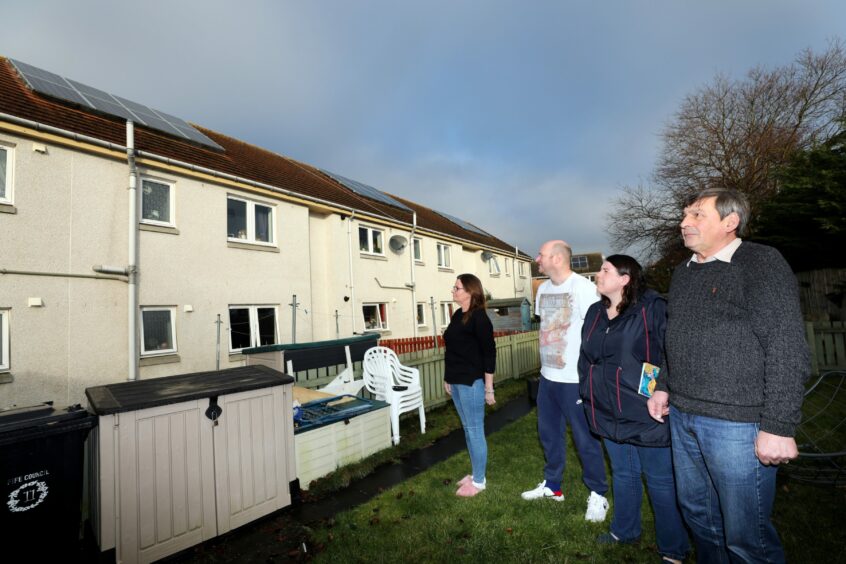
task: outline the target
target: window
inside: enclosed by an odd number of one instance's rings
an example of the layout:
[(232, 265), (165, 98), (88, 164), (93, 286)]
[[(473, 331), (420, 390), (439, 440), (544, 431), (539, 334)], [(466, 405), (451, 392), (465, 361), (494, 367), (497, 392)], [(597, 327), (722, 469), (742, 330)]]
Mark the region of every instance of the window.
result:
[(230, 352), (239, 352), (245, 348), (268, 345), (277, 344), (277, 306), (256, 306), (229, 306), (230, 341)]
[(0, 203), (7, 204), (12, 204), (12, 167), (13, 149), (9, 147), (0, 145)]
[(275, 230), (274, 219), (274, 207), (229, 196), (227, 200), (227, 235), (229, 240), (260, 244), (274, 244), (274, 234)]
[(510, 276), (510, 269), (509, 264), (511, 261), (510, 259), (506, 258), (504, 261), (505, 274), (506, 276)]
[(442, 243), (438, 243), (437, 246), (438, 263), (438, 267), (445, 268), (451, 268), (450, 251), (450, 246)]
[(10, 359), (9, 348), (10, 344), (9, 331), (9, 310), (0, 310), (0, 371), (8, 371), (10, 368)]
[(364, 318), (365, 329), (370, 330), (388, 330), (387, 303), (376, 303), (374, 304), (364, 304), (362, 309)]
[(168, 226), (174, 226), (173, 215), (173, 186), (168, 183), (146, 179), (142, 179), (142, 204), (141, 221), (145, 223)]
[(518, 268), (518, 273), (520, 277), (525, 277), (524, 264), (526, 263), (522, 262), (517, 262)]
[(488, 259), (489, 273), (493, 276), (500, 276), (500, 267), (496, 256), (491, 256), (489, 260)]
[(416, 304), (416, 320), (418, 326), (426, 326), (426, 321), (425, 310), (426, 304), (422, 302)]
[(583, 255), (579, 255), (571, 257), (571, 268), (575, 270), (578, 269), (586, 269), (588, 266), (588, 260), (587, 256)]
[(423, 259), (422, 254), (422, 243), (421, 239), (417, 238), (413, 238), (412, 244), (413, 248), (413, 257), (415, 261), (422, 262)]
[(454, 302), (441, 302), (441, 323), (442, 327), (446, 327), (450, 322), (451, 318), (454, 313)]
[(380, 230), (368, 227), (359, 227), (359, 247), (361, 252), (367, 254), (384, 255), (383, 244), (383, 232)]
[(172, 354), (177, 352), (174, 325), (175, 308), (169, 307), (141, 307), (141, 342), (142, 346), (141, 355), (151, 355)]

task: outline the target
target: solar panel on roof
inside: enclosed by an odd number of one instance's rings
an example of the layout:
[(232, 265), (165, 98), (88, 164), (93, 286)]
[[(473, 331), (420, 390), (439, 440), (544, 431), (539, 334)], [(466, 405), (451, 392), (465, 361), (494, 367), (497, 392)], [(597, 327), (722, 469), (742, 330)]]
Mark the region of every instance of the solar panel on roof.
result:
[(180, 118), (165, 113), (157, 110), (158, 115), (164, 119), (172, 126), (177, 129), (180, 133), (193, 140), (201, 144), (214, 143), (212, 140), (195, 128)]
[(29, 77), (28, 84), (32, 90), (57, 98), (65, 100), (84, 106), (88, 105), (87, 101), (76, 91), (68, 85), (37, 77)]
[(413, 211), (408, 207), (395, 199), (373, 187), (354, 180), (349, 179), (337, 174), (321, 169), (323, 172), (355, 193), (409, 212)]
[(143, 124), (139, 118), (113, 98), (110, 94), (70, 79), (66, 81), (73, 86), (79, 93), (83, 95), (90, 105), (101, 112), (105, 113)]
[(155, 110), (144, 105), (122, 98), (19, 61), (9, 59), (29, 88), (36, 92), (108, 115), (132, 121), (155, 130), (183, 139), (188, 139), (200, 144), (223, 151), (221, 146), (183, 120)]
[(485, 236), (491, 236), (490, 234), (475, 226), (467, 222), (449, 214), (435, 210), (434, 211), (443, 217), (456, 224), (466, 230)]

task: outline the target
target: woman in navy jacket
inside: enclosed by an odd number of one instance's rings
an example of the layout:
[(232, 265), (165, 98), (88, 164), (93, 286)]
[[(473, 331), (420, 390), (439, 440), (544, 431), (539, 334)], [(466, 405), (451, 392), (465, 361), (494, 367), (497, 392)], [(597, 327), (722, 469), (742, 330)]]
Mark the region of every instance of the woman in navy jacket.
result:
[(633, 543), (639, 539), (641, 532), (642, 475), (646, 476), (647, 486), (654, 513), (658, 551), (666, 562), (679, 562), (683, 560), (690, 547), (677, 504), (670, 448), (669, 427), (652, 419), (645, 405), (651, 390), (642, 374), (651, 372), (651, 365), (659, 366), (663, 359), (663, 344), (666, 325), (666, 301), (655, 292), (645, 288), (641, 267), (635, 259), (626, 255), (611, 255), (602, 265), (596, 281), (601, 300), (589, 307), (582, 330), (582, 345), (579, 362), (580, 392), (591, 431), (602, 437), (611, 462), (613, 486), (613, 519), (609, 531), (596, 538), (599, 543)]

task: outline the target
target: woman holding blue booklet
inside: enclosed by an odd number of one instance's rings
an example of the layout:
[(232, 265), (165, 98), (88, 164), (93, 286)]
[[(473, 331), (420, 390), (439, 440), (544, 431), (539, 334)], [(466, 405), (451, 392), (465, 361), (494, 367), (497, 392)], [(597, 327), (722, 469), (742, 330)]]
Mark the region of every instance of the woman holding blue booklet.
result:
[(652, 290), (646, 289), (640, 264), (628, 255), (611, 255), (604, 261), (596, 280), (601, 299), (588, 310), (582, 330), (582, 345), (579, 362), (580, 391), (590, 429), (602, 438), (611, 463), (613, 486), (613, 517), (610, 530), (597, 538), (597, 542), (605, 544), (638, 542), (641, 532), (642, 474), (645, 478), (654, 514), (658, 551), (665, 562), (681, 562), (689, 549), (688, 539), (677, 504), (670, 446), (669, 426), (653, 420), (649, 415), (646, 404), (654, 388), (654, 380), (661, 377), (658, 366), (662, 365), (666, 324), (666, 301)]

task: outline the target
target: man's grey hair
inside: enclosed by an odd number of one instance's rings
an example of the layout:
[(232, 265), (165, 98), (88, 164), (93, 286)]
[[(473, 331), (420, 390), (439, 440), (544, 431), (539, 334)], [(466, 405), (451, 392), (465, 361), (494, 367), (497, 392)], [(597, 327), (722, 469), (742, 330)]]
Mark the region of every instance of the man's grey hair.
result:
[(714, 187), (701, 190), (688, 199), (685, 205), (687, 207), (706, 198), (715, 197), (715, 207), (721, 219), (723, 219), (731, 213), (736, 213), (738, 217), (738, 225), (736, 231), (738, 236), (744, 236), (749, 223), (750, 215), (750, 207), (748, 199), (742, 192), (732, 189), (720, 187)]

